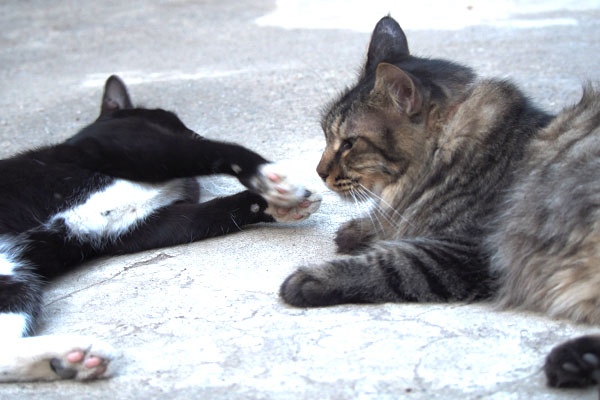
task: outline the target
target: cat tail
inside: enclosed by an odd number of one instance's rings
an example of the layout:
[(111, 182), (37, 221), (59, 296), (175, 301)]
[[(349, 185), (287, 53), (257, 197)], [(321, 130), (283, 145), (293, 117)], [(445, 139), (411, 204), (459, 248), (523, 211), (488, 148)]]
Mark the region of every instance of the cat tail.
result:
[(18, 242), (10, 239), (0, 234), (0, 339), (14, 339), (32, 334), (37, 320), (40, 314), (42, 298), (42, 289), (44, 282), (43, 278), (33, 272), (33, 268), (23, 256), (26, 248)]
[(364, 254), (337, 259), (317, 266), (300, 268), (286, 279), (280, 289), (280, 295), (286, 303), (300, 307), (333, 305), (347, 303), (424, 302), (468, 301), (489, 298), (494, 290), (494, 278), (490, 275), (487, 263), (480, 254), (477, 246), (469, 240), (463, 241), (419, 238), (398, 241), (380, 242)]

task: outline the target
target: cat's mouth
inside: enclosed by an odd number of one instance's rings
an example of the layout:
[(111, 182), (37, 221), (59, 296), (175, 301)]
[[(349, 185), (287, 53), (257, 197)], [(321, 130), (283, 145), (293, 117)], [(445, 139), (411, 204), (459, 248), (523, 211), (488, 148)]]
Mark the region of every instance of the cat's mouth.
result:
[(338, 177), (330, 184), (328, 186), (339, 195), (342, 199), (353, 202), (358, 202), (367, 201), (369, 197), (370, 190), (362, 184), (359, 178), (342, 177)]
[(333, 178), (328, 178), (326, 181), (327, 186), (345, 200), (356, 202), (368, 201), (374, 198), (378, 198), (386, 185), (381, 179), (371, 179), (374, 177), (368, 176), (363, 176), (359, 178), (353, 178), (344, 176)]
[(371, 179), (367, 176), (362, 178), (340, 177), (335, 178), (332, 182), (327, 182), (328, 187), (345, 200), (355, 202), (367, 202), (375, 198), (380, 198), (382, 192), (386, 186), (386, 183), (380, 179)]
[(346, 177), (337, 177), (334, 181), (330, 186), (335, 192), (342, 194), (348, 192), (350, 192), (360, 186), (359, 179)]

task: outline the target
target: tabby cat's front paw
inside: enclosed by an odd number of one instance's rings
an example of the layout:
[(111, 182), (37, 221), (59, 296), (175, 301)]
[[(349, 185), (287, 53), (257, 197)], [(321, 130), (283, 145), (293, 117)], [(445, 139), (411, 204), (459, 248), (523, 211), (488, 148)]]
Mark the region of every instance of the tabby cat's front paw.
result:
[(367, 230), (359, 219), (354, 219), (343, 224), (338, 230), (334, 240), (337, 246), (337, 252), (341, 254), (356, 254), (361, 252), (368, 248), (368, 244), (373, 240), (374, 236), (371, 230)]
[(302, 185), (290, 182), (283, 168), (280, 163), (269, 163), (261, 166), (254, 180), (253, 185), (259, 193), (268, 203), (268, 207), (264, 212), (274, 217), (277, 222), (299, 221), (305, 219), (318, 209), (322, 199), (321, 195), (307, 189)]
[(583, 336), (564, 343), (554, 348), (546, 359), (544, 370), (546, 374), (548, 386), (568, 388), (573, 387), (584, 387), (590, 385), (596, 384), (600, 382), (600, 336)]
[(298, 307), (314, 307), (340, 304), (341, 295), (327, 285), (324, 281), (313, 274), (311, 270), (304, 268), (300, 268), (286, 279), (280, 287), (280, 296), (288, 304)]

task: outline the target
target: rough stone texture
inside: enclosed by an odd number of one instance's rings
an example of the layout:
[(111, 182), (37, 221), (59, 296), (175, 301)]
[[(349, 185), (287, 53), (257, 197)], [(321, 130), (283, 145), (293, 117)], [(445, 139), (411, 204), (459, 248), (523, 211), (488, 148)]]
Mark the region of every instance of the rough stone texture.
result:
[[(325, 190), (313, 172), (324, 144), (318, 122), (320, 108), (355, 77), (370, 35), (346, 30), (290, 30), (256, 25), (254, 20), (274, 10), (275, 4), (265, 0), (251, 2), (235, 1), (104, 1), (100, 2), (4, 0), (0, 6), (0, 157), (20, 150), (65, 139), (98, 114), (102, 83), (109, 74), (119, 73), (129, 85), (135, 103), (176, 110), (188, 126), (205, 136), (243, 143), (273, 159), (298, 159), (299, 173), (324, 192), (323, 208), (309, 220), (296, 225), (256, 226), (230, 236), (133, 255), (93, 261), (51, 285), (46, 297), (46, 316), (40, 334), (75, 333), (97, 335), (123, 350), (120, 374), (113, 379), (85, 384), (66, 382), (0, 385), (0, 398), (89, 399), (187, 398), (210, 399), (596, 399), (596, 389), (560, 392), (545, 388), (541, 365), (551, 346), (575, 335), (599, 330), (524, 313), (494, 311), (485, 305), (452, 304), (349, 306), (305, 310), (286, 307), (277, 298), (278, 285), (296, 267), (335, 256), (332, 238), (337, 226), (357, 212)], [(453, 31), (427, 30), (408, 31), (411, 50), (417, 54), (450, 58), (474, 66), (482, 75), (511, 77), (543, 107), (552, 111), (579, 98), (582, 81), (597, 79), (600, 62), (600, 10), (554, 11), (528, 18), (570, 17), (579, 25), (524, 29), (475, 26)], [(233, 179), (206, 179), (209, 196), (237, 191), (240, 187)]]

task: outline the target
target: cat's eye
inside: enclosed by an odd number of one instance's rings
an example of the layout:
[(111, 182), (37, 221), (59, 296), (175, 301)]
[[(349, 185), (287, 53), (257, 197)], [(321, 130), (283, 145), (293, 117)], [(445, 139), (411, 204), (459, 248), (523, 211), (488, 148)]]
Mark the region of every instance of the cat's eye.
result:
[(353, 141), (346, 139), (347, 140), (343, 140), (339, 148), (339, 152), (341, 153), (351, 149), (353, 145)]

